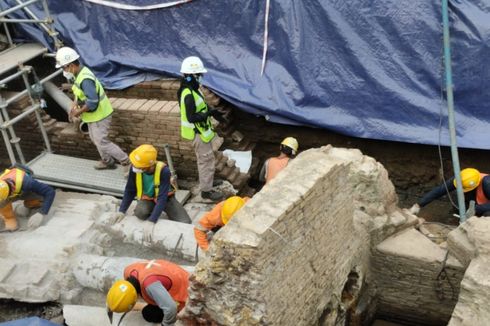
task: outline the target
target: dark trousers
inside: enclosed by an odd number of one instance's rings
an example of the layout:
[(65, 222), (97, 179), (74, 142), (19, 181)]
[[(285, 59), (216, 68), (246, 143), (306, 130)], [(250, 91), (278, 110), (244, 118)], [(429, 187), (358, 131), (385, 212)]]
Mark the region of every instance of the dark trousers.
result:
[[(192, 222), (188, 214), (180, 202), (177, 201), (174, 196), (168, 197), (167, 203), (164, 210), (170, 220), (183, 223), (192, 224)], [(139, 200), (135, 208), (134, 213), (139, 219), (144, 220), (148, 219), (152, 212), (155, 206), (155, 202), (148, 200)]]

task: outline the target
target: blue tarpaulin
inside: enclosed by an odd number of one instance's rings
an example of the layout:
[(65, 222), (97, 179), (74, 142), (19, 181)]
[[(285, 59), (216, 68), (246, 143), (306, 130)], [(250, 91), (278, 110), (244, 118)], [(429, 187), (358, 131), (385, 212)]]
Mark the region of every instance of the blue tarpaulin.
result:
[[(264, 116), (274, 122), (308, 125), (327, 129), (350, 136), (425, 144), (438, 144), (441, 124), (441, 144), (448, 145), (447, 112), (444, 95), (441, 3), (436, 0), (363, 0), (353, 1), (319, 0), (298, 1), (270, 0), (267, 25), (265, 20), (267, 0), (213, 1), (196, 0), (167, 8), (151, 10), (127, 10), (114, 8), (86, 1), (48, 0), (49, 7), (62, 40), (79, 51), (84, 63), (92, 69), (107, 88), (121, 89), (162, 74), (178, 76), (182, 59), (191, 55), (201, 56), (209, 73), (204, 76), (204, 84), (241, 109)], [(453, 0), (450, 4), (450, 20), (457, 140), (460, 147), (490, 149), (490, 139), (485, 136), (490, 120), (490, 49), (490, 0)], [(23, 25), (26, 33), (49, 46), (49, 37), (31, 25)], [(145, 6), (174, 1), (150, 0), (117, 0), (119, 4)], [(268, 30), (266, 62), (262, 76), (261, 68), (264, 46), (264, 30)], [(17, 3), (13, 0), (0, 0), (2, 9)], [(41, 5), (32, 5), (32, 11), (41, 16)], [(22, 17), (20, 13), (9, 17)]]
[(47, 320), (39, 318), (40, 317), (29, 317), (31, 318), (27, 318), (11, 321), (0, 323), (0, 326), (58, 326), (58, 324), (53, 323)]

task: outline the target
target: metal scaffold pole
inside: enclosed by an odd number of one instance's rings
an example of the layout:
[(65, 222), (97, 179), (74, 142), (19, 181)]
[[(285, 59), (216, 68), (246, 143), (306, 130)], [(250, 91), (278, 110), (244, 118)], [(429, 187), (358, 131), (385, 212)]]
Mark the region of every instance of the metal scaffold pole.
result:
[(466, 212), (462, 183), (460, 172), (460, 168), (456, 137), (455, 121), (454, 114), (453, 81), (452, 80), (451, 58), (450, 43), (449, 25), (448, 10), (448, 0), (442, 0), (443, 37), (444, 53), (445, 75), (446, 88), (448, 112), (448, 119), (452, 159), (457, 191), (457, 196), (459, 212), (460, 223), (464, 222), (466, 218), (465, 214)]

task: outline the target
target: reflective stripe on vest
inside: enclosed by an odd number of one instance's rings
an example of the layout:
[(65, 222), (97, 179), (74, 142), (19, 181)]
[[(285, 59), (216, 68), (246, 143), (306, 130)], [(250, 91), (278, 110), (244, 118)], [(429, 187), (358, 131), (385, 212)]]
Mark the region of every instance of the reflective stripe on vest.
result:
[(266, 177), (266, 184), (270, 182), (275, 176), (287, 166), (289, 161), (289, 157), (280, 158), (278, 157), (272, 157), (274, 158), (270, 158), (267, 164)]
[(22, 185), (23, 179), (25, 175), (25, 171), (22, 170), (17, 168), (12, 168), (14, 169), (7, 169), (0, 175), (0, 179), (4, 181), (11, 180), (14, 184), (14, 188), (12, 192), (9, 196), (8, 199), (10, 199), (16, 197), (20, 195), (22, 190)]
[(189, 88), (185, 88), (181, 94), (180, 102), (181, 124), (181, 134), (182, 138), (189, 140), (193, 140), (197, 129), (200, 137), (202, 141), (206, 143), (210, 142), (213, 138), (215, 134), (212, 128), (210, 117), (209, 116), (205, 122), (195, 123), (189, 123), (187, 116), (185, 102), (184, 100), (187, 95), (192, 94), (195, 104), (197, 113), (206, 113), (208, 109), (207, 105), (203, 99), (203, 94), (199, 91), (197, 92)]
[[(154, 183), (155, 195), (154, 200), (158, 197), (159, 192), (160, 180), (161, 171), (166, 165), (165, 163), (158, 161), (156, 164), (154, 175)], [(141, 171), (140, 173), (136, 173), (136, 184), (137, 194), (136, 196), (138, 200), (142, 199), (143, 195), (143, 177)]]
[[(137, 276), (135, 276), (140, 284), (141, 294), (145, 301), (150, 304), (156, 305), (153, 299), (146, 293), (146, 287), (150, 284), (145, 284), (145, 280), (150, 277), (153, 277), (160, 281), (167, 290), (172, 298), (183, 305), (178, 307), (180, 309), (184, 306), (188, 296), (187, 290), (189, 283), (189, 273), (176, 264), (163, 260), (151, 260), (149, 261), (136, 262), (126, 267), (124, 271), (124, 278), (126, 279), (135, 272)], [(170, 280), (170, 286), (168, 280)]]
[(105, 93), (104, 89), (99, 81), (95, 76), (87, 67), (83, 67), (78, 74), (74, 83), (72, 87), (72, 90), (75, 96), (75, 101), (81, 100), (82, 101), (86, 101), (87, 97), (86, 96), (81, 88), (81, 85), (84, 80), (87, 79), (94, 81), (96, 87), (96, 91), (99, 98), (99, 102), (96, 110), (89, 112), (82, 112), (81, 117), (82, 121), (87, 123), (100, 121), (112, 114), (113, 109), (109, 100)]
[(480, 183), (477, 188), (476, 191), (476, 202), (478, 205), (482, 205), (487, 203), (490, 202), (490, 200), (486, 197), (484, 192), (483, 189), (483, 178), (487, 176), (487, 174), (481, 174), (480, 172)]

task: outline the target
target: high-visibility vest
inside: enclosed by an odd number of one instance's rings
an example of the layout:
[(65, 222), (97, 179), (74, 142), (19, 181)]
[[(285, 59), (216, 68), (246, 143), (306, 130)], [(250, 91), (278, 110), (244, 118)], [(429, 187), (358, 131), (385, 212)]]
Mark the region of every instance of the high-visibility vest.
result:
[(95, 82), (96, 90), (99, 100), (96, 110), (89, 112), (83, 112), (81, 115), (81, 120), (87, 123), (100, 121), (112, 114), (113, 109), (109, 100), (105, 93), (103, 87), (99, 81), (91, 71), (87, 67), (83, 67), (78, 74), (72, 87), (72, 90), (76, 98), (75, 99), (76, 103), (78, 100), (85, 101), (87, 98), (83, 91), (81, 87), (83, 80), (89, 79)]
[(268, 160), (266, 174), (266, 184), (270, 182), (275, 176), (287, 166), (290, 159), (289, 157), (285, 157), (281, 158), (277, 157), (273, 157)]
[(184, 100), (187, 95), (192, 94), (194, 99), (197, 113), (206, 113), (208, 109), (207, 105), (201, 92), (192, 90), (189, 88), (185, 88), (181, 94), (180, 102), (181, 124), (181, 136), (185, 139), (190, 140), (194, 140), (196, 129), (202, 141), (206, 143), (210, 142), (214, 138), (215, 134), (213, 130), (210, 117), (207, 118), (206, 121), (197, 123), (190, 123), (187, 118), (185, 102)]
[(136, 262), (126, 267), (124, 271), (124, 277), (126, 280), (130, 276), (135, 276), (140, 284), (141, 294), (144, 300), (149, 304), (156, 305), (156, 304), (146, 291), (146, 287), (156, 281), (158, 281), (166, 288), (173, 300), (179, 303), (178, 311), (179, 311), (184, 307), (188, 297), (189, 273), (176, 264), (163, 260), (152, 260), (148, 261)]
[[(153, 198), (149, 198), (145, 195), (143, 193), (143, 179), (142, 172), (135, 173), (136, 175), (136, 189), (137, 191), (136, 196), (138, 200), (145, 199), (156, 199), (158, 196), (159, 192), (160, 180), (161, 172), (166, 165), (164, 162), (157, 161), (154, 173), (154, 187), (155, 193)], [(169, 190), (168, 196), (169, 195), (171, 195), (175, 192)]]
[(483, 190), (483, 178), (487, 176), (487, 174), (481, 174), (480, 172), (480, 183), (477, 188), (476, 191), (476, 202), (478, 205), (482, 205), (487, 203), (490, 202), (490, 199), (487, 198)]
[(6, 169), (0, 176), (0, 180), (7, 181), (7, 180), (11, 180), (12, 181), (14, 185), (14, 189), (13, 190), (7, 199), (11, 199), (16, 197), (20, 195), (22, 190), (22, 184), (24, 177), (26, 173), (21, 169), (15, 168), (11, 168), (13, 169)]

